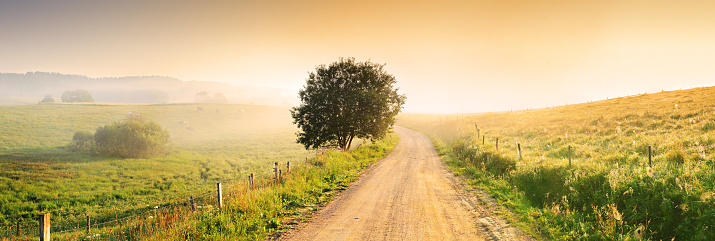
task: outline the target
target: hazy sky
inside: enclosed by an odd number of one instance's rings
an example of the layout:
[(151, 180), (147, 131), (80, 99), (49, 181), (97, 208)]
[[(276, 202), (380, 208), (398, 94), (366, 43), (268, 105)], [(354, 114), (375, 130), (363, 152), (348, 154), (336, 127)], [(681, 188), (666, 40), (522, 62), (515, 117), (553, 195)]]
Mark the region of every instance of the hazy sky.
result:
[(450, 1), (282, 1), (260, 0), (250, 1), (106, 0), (66, 1), (0, 0), (0, 72), (46, 71), (93, 76), (162, 75), (188, 80), (201, 80), (284, 88), (296, 93), (316, 65), (330, 63), (343, 56), (386, 64), (386, 70), (396, 76), (401, 92), (408, 96), (405, 112), (475, 112), (546, 107), (646, 92), (715, 85), (715, 1), (656, 0), (640, 1), (573, 0), (551, 1), (538, 0)]

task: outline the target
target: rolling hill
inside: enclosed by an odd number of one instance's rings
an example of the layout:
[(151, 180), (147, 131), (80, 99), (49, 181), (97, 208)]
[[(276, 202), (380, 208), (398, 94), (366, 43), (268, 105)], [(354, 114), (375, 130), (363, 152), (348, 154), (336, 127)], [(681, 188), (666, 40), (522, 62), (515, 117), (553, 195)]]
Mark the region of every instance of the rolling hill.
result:
[(508, 112), (453, 115), (401, 115), (398, 124), (427, 133), (434, 139), (444, 157), (457, 173), (464, 176), (516, 213), (516, 219), (548, 239), (565, 240), (577, 239), (596, 240), (650, 239), (655, 240), (711, 240), (715, 238), (715, 159), (715, 86), (683, 90), (645, 94), (551, 108)]

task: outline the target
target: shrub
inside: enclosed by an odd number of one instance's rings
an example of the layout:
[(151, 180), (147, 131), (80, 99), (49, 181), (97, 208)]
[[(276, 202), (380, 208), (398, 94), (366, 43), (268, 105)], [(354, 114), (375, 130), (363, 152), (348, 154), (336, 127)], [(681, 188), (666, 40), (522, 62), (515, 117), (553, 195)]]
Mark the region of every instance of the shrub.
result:
[(560, 200), (562, 196), (566, 195), (568, 190), (566, 184), (566, 180), (569, 175), (569, 170), (565, 167), (557, 167), (537, 166), (532, 170), (526, 170), (515, 173), (510, 176), (509, 179), (510, 184), (516, 186), (525, 193), (525, 197), (530, 202), (532, 206), (539, 207), (543, 207), (553, 202)]
[(92, 132), (87, 131), (83, 130), (75, 133), (72, 140), (71, 149), (75, 151), (86, 150), (90, 148), (93, 144), (94, 141)]
[(516, 160), (503, 156), (499, 154), (484, 150), (481, 146), (471, 145), (469, 141), (461, 138), (452, 143), (452, 152), (459, 160), (463, 160), (476, 166), (481, 166), (488, 173), (494, 176), (502, 176), (515, 169), (516, 164)]
[(155, 122), (147, 122), (131, 119), (124, 122), (118, 122), (98, 128), (94, 135), (95, 144), (100, 154), (110, 156), (116, 156), (128, 158), (144, 158), (159, 154), (164, 152), (169, 138), (168, 132)]
[(505, 157), (501, 155), (488, 152), (483, 152), (480, 157), (483, 162), (485, 170), (496, 177), (503, 176), (511, 171), (515, 169), (516, 164), (516, 160), (509, 158)]
[(567, 195), (570, 203), (573, 207), (586, 209), (594, 206), (606, 206), (609, 200), (607, 195), (612, 191), (608, 178), (608, 171), (597, 171), (595, 170), (591, 171), (585, 170), (579, 175), (573, 175), (571, 179), (568, 183), (568, 186), (571, 191)]

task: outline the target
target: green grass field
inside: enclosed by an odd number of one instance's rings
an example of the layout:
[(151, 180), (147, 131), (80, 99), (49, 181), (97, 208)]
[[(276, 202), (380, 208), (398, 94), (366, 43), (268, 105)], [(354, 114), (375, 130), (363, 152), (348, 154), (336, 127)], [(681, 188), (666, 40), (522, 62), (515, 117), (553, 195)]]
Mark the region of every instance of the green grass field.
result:
[[(240, 181), (226, 192), (224, 210), (213, 209), (202, 212), (189, 212), (186, 206), (182, 215), (175, 214), (182, 213), (182, 209), (176, 209), (153, 223), (159, 224), (156, 232), (138, 238), (150, 240), (263, 240), (269, 235), (282, 232), (308, 217), (306, 212), (315, 211), (332, 198), (334, 194), (346, 189), (362, 172), (365, 168), (387, 155), (396, 145), (400, 138), (391, 134), (384, 139), (362, 145), (347, 152), (333, 151), (326, 152), (308, 160), (307, 163), (291, 170), (291, 174), (286, 174), (281, 184), (274, 184), (264, 178), (260, 183), (261, 188), (250, 190), (246, 182)], [(167, 218), (171, 220), (169, 225), (161, 225)]]
[[(433, 138), (445, 160), (458, 175), (466, 176), (474, 185), (486, 190), (515, 214), (513, 220), (547, 240), (626, 240), (633, 239), (668, 240), (715, 240), (715, 87), (685, 90), (647, 94), (552, 108), (510, 112), (452, 115), (401, 115), (398, 124), (424, 132)], [(652, 151), (652, 167), (648, 162), (648, 145)], [(520, 144), (522, 156), (517, 155)], [(499, 138), (498, 152), (495, 138)], [(569, 168), (569, 156), (573, 162)]]
[[(87, 213), (97, 223), (125, 216), (163, 204), (186, 200), (190, 197), (213, 191), (217, 182), (228, 182), (244, 178), (250, 173), (260, 176), (269, 176), (274, 163), (290, 161), (297, 166), (314, 153), (306, 151), (301, 145), (295, 143), (295, 128), (287, 108), (247, 105), (221, 104), (172, 104), (150, 105), (84, 104), (48, 104), (44, 105), (0, 106), (0, 236), (14, 230), (17, 220), (24, 226), (37, 226), (36, 215), (42, 212), (51, 212), (54, 232), (83, 225)], [(72, 152), (67, 146), (75, 132), (81, 130), (94, 131), (97, 127), (126, 119), (129, 112), (140, 114), (144, 119), (157, 122), (169, 132), (171, 149), (166, 155), (145, 159), (127, 159), (103, 157), (79, 152)]]

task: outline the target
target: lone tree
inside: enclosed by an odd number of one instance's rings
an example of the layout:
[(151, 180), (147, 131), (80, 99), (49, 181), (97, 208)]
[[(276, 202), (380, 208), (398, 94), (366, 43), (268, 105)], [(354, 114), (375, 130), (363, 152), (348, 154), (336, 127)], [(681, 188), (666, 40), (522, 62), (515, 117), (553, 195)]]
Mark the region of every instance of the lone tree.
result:
[(349, 149), (354, 138), (376, 140), (384, 137), (394, 124), (396, 115), (400, 112), (405, 101), (406, 97), (397, 93), (398, 89), (393, 86), (396, 82), (395, 78), (383, 69), (384, 65), (368, 62), (356, 62), (354, 58), (342, 58), (328, 66), (323, 65), (317, 66), (315, 72), (310, 72), (305, 87), (299, 91), (299, 96), (302, 102), (300, 106), (292, 108), (291, 112), (294, 122), (303, 131), (296, 134), (298, 138), (297, 142), (303, 144), (306, 149), (324, 147), (338, 147), (344, 151)]

